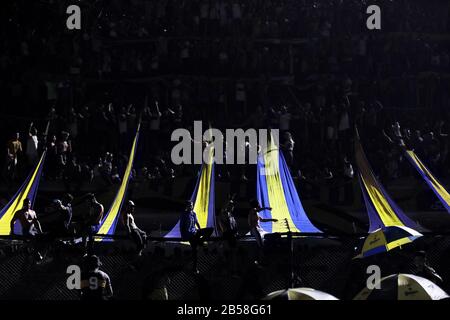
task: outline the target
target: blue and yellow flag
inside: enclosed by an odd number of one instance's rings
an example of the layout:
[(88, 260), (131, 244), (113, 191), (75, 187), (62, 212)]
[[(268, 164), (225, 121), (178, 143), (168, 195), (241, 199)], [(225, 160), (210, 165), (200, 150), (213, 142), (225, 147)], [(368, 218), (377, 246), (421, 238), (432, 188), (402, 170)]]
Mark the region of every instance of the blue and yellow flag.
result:
[[(126, 197), (128, 187), (131, 176), (134, 161), (139, 137), (140, 126), (139, 124), (133, 143), (128, 162), (122, 181), (120, 187), (112, 204), (109, 210), (103, 218), (99, 229), (97, 233), (99, 235), (113, 235), (115, 231), (121, 210)], [(102, 238), (95, 238), (95, 241), (107, 241), (112, 239)]]
[(419, 173), (438, 198), (449, 214), (450, 212), (450, 195), (440, 182), (437, 180), (429, 170), (421, 161), (415, 153), (411, 150), (406, 150), (406, 156), (413, 166)]
[[(278, 219), (278, 222), (262, 222), (261, 226), (265, 232), (271, 233), (280, 232), (295, 232), (318, 233), (322, 232), (313, 225), (306, 214), (299, 197), (293, 180), (288, 167), (282, 154), (279, 150), (277, 145), (270, 139), (267, 150), (262, 150), (262, 153), (258, 155), (257, 168), (257, 199), (262, 207), (272, 207), (271, 211), (267, 210), (261, 211), (260, 216), (265, 219)], [(289, 230), (286, 224), (289, 223)]]
[[(43, 167), (44, 161), (45, 163), (46, 152), (44, 152), (34, 170), (30, 174), (15, 195), (9, 202), (0, 212), (0, 235), (8, 235), (11, 233), (10, 224), (14, 216), (15, 212), (22, 208), (23, 202), (26, 198), (30, 199), (33, 207), (35, 200)], [(14, 228), (15, 234), (21, 234), (21, 228), (20, 223), (16, 222)]]
[[(190, 200), (194, 203), (194, 210), (201, 228), (214, 228), (213, 236), (217, 236), (215, 217), (215, 197), (214, 160), (213, 162), (214, 155), (214, 147), (208, 147), (209, 157), (209, 162), (203, 163), (201, 168), (194, 192), (193, 193)], [(180, 222), (178, 221), (174, 228), (164, 237), (169, 238), (181, 238), (180, 227)]]
[(414, 222), (410, 220), (390, 197), (379, 181), (376, 178), (367, 160), (362, 147), (358, 139), (355, 139), (355, 154), (357, 165), (359, 169), (359, 180), (370, 223), (369, 232), (372, 232), (380, 228), (395, 226), (405, 226), (410, 228), (417, 229), (418, 227)]

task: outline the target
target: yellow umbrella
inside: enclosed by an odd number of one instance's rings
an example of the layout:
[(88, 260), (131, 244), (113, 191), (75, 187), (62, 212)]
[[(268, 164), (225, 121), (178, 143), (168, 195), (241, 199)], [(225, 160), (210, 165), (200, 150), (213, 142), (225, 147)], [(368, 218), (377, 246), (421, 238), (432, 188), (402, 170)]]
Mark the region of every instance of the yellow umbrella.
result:
[[(450, 297), (442, 289), (429, 280), (422, 277), (409, 274), (395, 274), (382, 278), (379, 282), (374, 284), (375, 289), (364, 288), (353, 300), (438, 300)], [(375, 288), (379, 286), (379, 290)]]
[(293, 289), (288, 289), (275, 291), (266, 296), (263, 300), (338, 300), (337, 298), (327, 293), (317, 290), (310, 288), (291, 288)]
[(395, 248), (412, 242), (423, 235), (415, 230), (404, 226), (388, 226), (376, 230), (369, 234), (366, 238), (362, 247), (361, 253), (354, 258), (363, 258), (380, 253), (389, 251)]

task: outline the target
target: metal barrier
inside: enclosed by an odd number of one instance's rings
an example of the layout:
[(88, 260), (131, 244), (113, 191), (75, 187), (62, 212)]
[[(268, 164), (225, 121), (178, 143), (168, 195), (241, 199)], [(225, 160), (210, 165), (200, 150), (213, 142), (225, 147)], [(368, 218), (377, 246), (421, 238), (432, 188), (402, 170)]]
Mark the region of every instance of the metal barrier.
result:
[[(450, 260), (447, 253), (450, 249), (450, 236), (428, 235), (403, 248), (362, 260), (353, 260), (361, 241), (358, 236), (326, 237), (317, 237), (294, 235), (289, 238), (287, 234), (267, 239), (265, 243), (265, 264), (257, 265), (253, 262), (258, 255), (256, 244), (245, 238), (240, 240), (236, 249), (229, 248), (226, 243), (218, 239), (199, 250), (198, 265), (201, 275), (195, 275), (192, 271), (190, 247), (168, 239), (154, 239), (142, 257), (136, 257), (131, 242), (123, 241), (108, 242), (95, 248), (103, 264), (101, 269), (110, 275), (115, 293), (115, 299), (144, 299), (149, 297), (152, 292), (160, 287), (166, 287), (170, 300), (187, 299), (217, 300), (238, 299), (258, 299), (272, 291), (295, 285), (314, 288), (328, 292), (342, 299), (350, 299), (365, 286), (367, 266), (373, 264), (379, 265), (383, 276), (397, 272), (412, 272), (415, 252), (424, 249), (427, 253), (429, 262), (444, 279), (444, 289), (448, 289), (450, 274)], [(0, 253), (0, 299), (78, 299), (77, 291), (67, 289), (66, 284), (67, 277), (66, 270), (67, 266), (80, 263), (83, 254), (81, 249), (52, 244), (47, 253), (48, 262), (37, 264), (31, 259), (31, 244), (22, 244), (14, 249), (10, 246), (4, 246)]]

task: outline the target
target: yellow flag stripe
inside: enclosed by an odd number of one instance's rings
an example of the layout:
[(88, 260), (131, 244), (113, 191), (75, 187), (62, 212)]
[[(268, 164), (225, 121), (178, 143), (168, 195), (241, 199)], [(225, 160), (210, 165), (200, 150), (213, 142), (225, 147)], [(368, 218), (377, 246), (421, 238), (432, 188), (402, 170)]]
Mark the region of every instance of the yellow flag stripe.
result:
[(198, 187), (197, 192), (196, 198), (194, 202), (194, 212), (196, 213), (198, 221), (202, 229), (207, 227), (207, 225), (209, 212), (210, 196), (211, 185), (213, 164), (214, 148), (210, 146), (209, 151), (209, 159), (208, 163), (204, 163), (204, 167), (202, 171)]
[(269, 149), (264, 154), (266, 180), (269, 202), (272, 209), (271, 214), (272, 218), (280, 220), (276, 223), (272, 223), (272, 232), (287, 232), (288, 230), (285, 221), (288, 221), (291, 232), (300, 232), (292, 220), (286, 200), (283, 186), (281, 180), (279, 168), (279, 151), (276, 145), (271, 140), (270, 142)]
[[(114, 200), (107, 217), (105, 219), (97, 234), (108, 234), (109, 231), (114, 221), (118, 215), (121, 208), (122, 203), (126, 194), (128, 184), (132, 169), (135, 155), (135, 151), (137, 146), (137, 134), (133, 143), (133, 144), (129, 159), (124, 176), (122, 181), (118, 192)], [(95, 241), (101, 241), (102, 239), (96, 237)]]
[(385, 226), (405, 226), (403, 224), (379, 189), (377, 188), (376, 183), (372, 177), (369, 177), (367, 182), (366, 177), (361, 174), (361, 179), (368, 194), (371, 199), (374, 206), (380, 217), (380, 218)]
[(427, 168), (416, 155), (413, 151), (408, 150), (407, 152), (408, 154), (417, 165), (427, 176), (433, 185), (434, 188), (445, 202), (450, 205), (450, 195), (447, 191), (435, 178)]

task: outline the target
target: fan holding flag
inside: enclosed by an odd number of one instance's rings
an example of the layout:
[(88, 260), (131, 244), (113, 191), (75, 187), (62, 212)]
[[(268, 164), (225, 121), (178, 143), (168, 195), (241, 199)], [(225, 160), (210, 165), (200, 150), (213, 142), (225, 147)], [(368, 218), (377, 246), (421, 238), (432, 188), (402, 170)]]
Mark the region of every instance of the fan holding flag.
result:
[(267, 210), (271, 211), (273, 209), (269, 207), (261, 207), (258, 201), (253, 199), (250, 202), (251, 209), (250, 209), (248, 217), (248, 222), (250, 229), (251, 236), (255, 236), (256, 244), (257, 242), (260, 259), (262, 255), (263, 241), (264, 232), (261, 227), (260, 222), (277, 222), (277, 219), (267, 219), (260, 217), (258, 213), (262, 211)]

